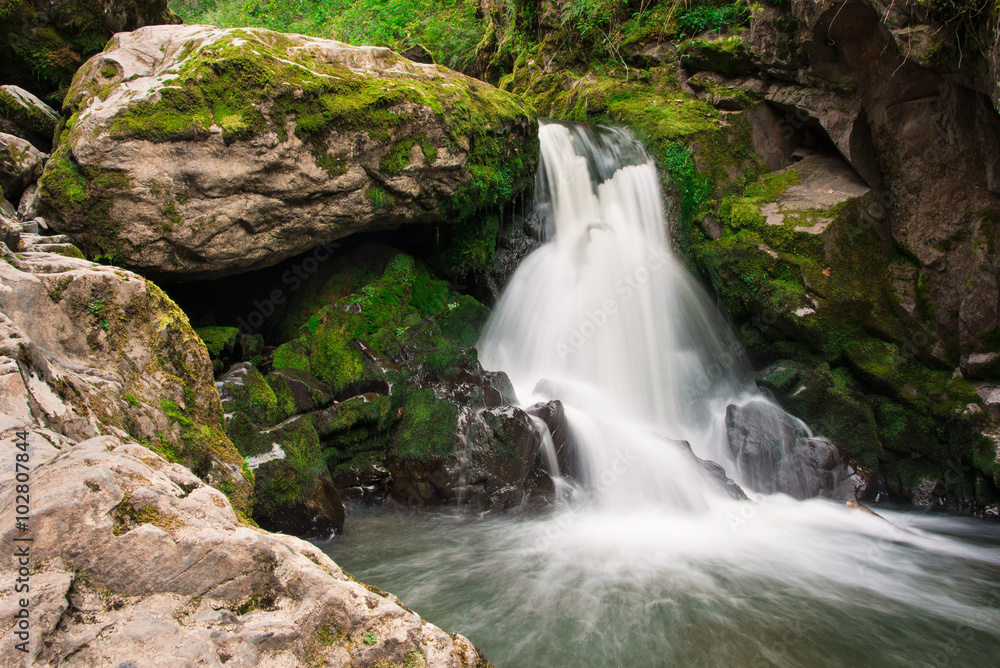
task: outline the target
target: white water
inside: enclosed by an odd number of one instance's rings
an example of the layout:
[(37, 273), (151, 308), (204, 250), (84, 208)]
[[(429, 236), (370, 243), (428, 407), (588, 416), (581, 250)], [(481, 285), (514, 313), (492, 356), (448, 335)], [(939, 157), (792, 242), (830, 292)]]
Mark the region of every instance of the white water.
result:
[(720, 496), (695, 464), (667, 439), (686, 439), (699, 456), (719, 462), (733, 475), (722, 422), (726, 403), (756, 396), (729, 329), (670, 252), (665, 233), (666, 222), (655, 169), (624, 133), (596, 134), (578, 127), (550, 124), (542, 126), (543, 167), (539, 206), (550, 218), (550, 240), (524, 261), (497, 307), (479, 346), (484, 367), (507, 371), (523, 404), (554, 398), (562, 399), (590, 492), (541, 517), (516, 520), (504, 516), (480, 522), (446, 515), (370, 514), (351, 519), (346, 536), (328, 547), (332, 557), (360, 578), (393, 592), (432, 622), (466, 635), (500, 668), (608, 666), (1000, 666), (1000, 529), (977, 521), (880, 510), (883, 519), (824, 500), (796, 501), (786, 496), (751, 494), (753, 501), (739, 502)]
[[(522, 403), (558, 398), (565, 404), (584, 474), (601, 503), (629, 507), (650, 504), (677, 509), (706, 509), (716, 496), (693, 460), (667, 439), (689, 441), (698, 456), (731, 464), (724, 438), (725, 406), (751, 393), (740, 346), (732, 338), (730, 329), (669, 248), (660, 182), (654, 165), (625, 131), (548, 122), (541, 127), (540, 209), (547, 215), (550, 240), (521, 263), (495, 310), (478, 346), (483, 367), (507, 372)], [(616, 170), (615, 163), (631, 163)]]

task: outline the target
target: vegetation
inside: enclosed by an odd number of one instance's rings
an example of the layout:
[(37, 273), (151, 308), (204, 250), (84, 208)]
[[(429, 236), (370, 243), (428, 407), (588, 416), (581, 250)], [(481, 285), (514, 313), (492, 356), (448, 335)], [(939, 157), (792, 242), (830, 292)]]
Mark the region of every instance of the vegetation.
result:
[(304, 0), (174, 0), (170, 6), (188, 23), (207, 23), (225, 27), (251, 26), (331, 38), (357, 45), (385, 46), (400, 51), (420, 46), (432, 56), (434, 62), (459, 70), (465, 69), (475, 56), (476, 46), (482, 39), (483, 23), (476, 18), (477, 3), (473, 0), (336, 0), (329, 2), (311, 2)]

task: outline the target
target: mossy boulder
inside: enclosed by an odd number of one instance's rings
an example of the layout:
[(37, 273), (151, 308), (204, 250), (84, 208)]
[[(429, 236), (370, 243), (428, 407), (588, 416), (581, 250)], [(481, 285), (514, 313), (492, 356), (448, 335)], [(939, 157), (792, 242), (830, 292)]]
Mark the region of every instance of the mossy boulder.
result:
[(719, 37), (691, 39), (680, 43), (677, 48), (682, 64), (694, 70), (706, 70), (720, 73), (728, 77), (732, 77), (752, 71), (755, 66), (744, 39), (740, 34)]
[(237, 364), (221, 378), (218, 384), (223, 412), (227, 415), (241, 413), (247, 416), (259, 427), (271, 427), (279, 422), (279, 413), (277, 399), (271, 387), (257, 369), (249, 363)]
[(50, 150), (55, 129), (59, 121), (58, 113), (32, 93), (17, 86), (5, 85), (0, 87), (0, 131), (28, 140), (38, 149), (46, 152)]
[(247, 462), (254, 475), (254, 518), (263, 528), (299, 535), (328, 535), (342, 530), (344, 518), (343, 506), (330, 478), (319, 436), (308, 418), (298, 417), (260, 434), (249, 443), (262, 442), (269, 448), (263, 452), (247, 453)]
[(48, 156), (37, 149), (28, 141), (12, 135), (0, 132), (0, 196), (10, 201), (17, 202), (25, 188), (36, 180), (41, 175), (45, 160)]
[(533, 182), (537, 159), (537, 129), (533, 116), (517, 97), (436, 65), (413, 63), (384, 48), (350, 46), (337, 42), (257, 29), (221, 30), (205, 26), (151, 27), (116, 36), (105, 51), (83, 65), (66, 98), (64, 112), (68, 118), (41, 184), (40, 209), (57, 229), (75, 235), (85, 252), (167, 277), (218, 276), (270, 265), (327, 241), (363, 231), (390, 229), (407, 224), (481, 219), (481, 212), (507, 203)]
[(180, 23), (180, 19), (167, 7), (168, 0), (4, 0), (0, 5), (0, 80), (20, 86), (44, 97), (59, 99), (68, 88), (75, 72), (86, 59), (100, 51), (115, 33), (132, 30), (146, 25)]
[(305, 375), (285, 372), (275, 379), (263, 377), (255, 366), (241, 362), (228, 371), (218, 383), (227, 434), (244, 459), (244, 466), (253, 481), (254, 498), (253, 519), (264, 528), (299, 535), (326, 536), (343, 528), (343, 510), (326, 465), (326, 456), (312, 417), (299, 410), (295, 400), (296, 384), (307, 384), (314, 392), (312, 397), (317, 403), (330, 395), (322, 393), (321, 384)]
[(327, 405), (333, 400), (331, 388), (325, 383), (304, 372), (293, 369), (282, 369), (269, 374), (265, 379), (275, 396), (279, 421), (294, 415), (311, 412)]
[(4, 314), (0, 350), (0, 411), (66, 445), (104, 434), (141, 443), (171, 461), (183, 464), (204, 480), (227, 494), (238, 511), (251, 512), (251, 484), (243, 472), (242, 458), (223, 430), (222, 411), (207, 352), (183, 313), (155, 284), (133, 273), (66, 256), (40, 252), (15, 255), (0, 244), (0, 285), (0, 310)]

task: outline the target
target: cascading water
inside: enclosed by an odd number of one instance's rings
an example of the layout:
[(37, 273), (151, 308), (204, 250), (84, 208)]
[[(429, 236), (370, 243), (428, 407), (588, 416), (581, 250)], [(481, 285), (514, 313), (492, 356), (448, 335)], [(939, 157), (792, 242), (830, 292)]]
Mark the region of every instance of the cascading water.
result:
[(554, 397), (563, 401), (588, 492), (547, 514), (528, 518), (494, 517), (480, 522), (459, 515), (374, 512), (353, 517), (347, 535), (326, 547), (336, 561), (363, 580), (390, 590), (432, 622), (471, 638), (499, 668), (648, 666), (995, 666), (1000, 645), (1000, 528), (977, 521), (880, 510), (881, 518), (825, 500), (796, 501), (785, 495), (752, 494), (752, 501), (735, 501), (719, 493), (677, 441), (687, 440), (697, 455), (735, 470), (722, 423), (726, 403), (759, 400), (728, 326), (669, 252), (657, 174), (638, 144), (624, 131), (548, 123), (541, 128), (543, 164), (539, 176), (539, 209), (548, 221), (549, 241), (523, 261), (492, 317), (479, 347), (483, 365), (507, 371), (523, 404)]
[(478, 346), (484, 368), (506, 371), (522, 401), (560, 399), (566, 408), (584, 478), (599, 492), (599, 502), (629, 505), (651, 502), (687, 509), (704, 508), (713, 495), (694, 461), (675, 441), (686, 440), (700, 457), (729, 460), (722, 425), (726, 404), (751, 391), (740, 347), (730, 336), (730, 329), (669, 248), (659, 180), (655, 166), (637, 142), (623, 130), (549, 122), (540, 127), (542, 166), (538, 183), (539, 207), (546, 218), (549, 241), (523, 261), (500, 300)]

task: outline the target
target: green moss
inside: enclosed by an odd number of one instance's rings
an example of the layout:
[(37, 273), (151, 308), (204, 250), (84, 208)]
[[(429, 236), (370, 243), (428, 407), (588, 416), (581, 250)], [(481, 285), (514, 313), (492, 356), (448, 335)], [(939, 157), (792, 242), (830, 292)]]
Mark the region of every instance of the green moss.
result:
[(53, 286), (48, 291), (48, 295), (52, 301), (58, 303), (62, 298), (63, 294), (65, 291), (73, 281), (73, 276), (65, 276), (57, 280)]
[(196, 329), (195, 332), (204, 343), (209, 353), (212, 358), (219, 358), (225, 349), (235, 349), (237, 338), (239, 335), (239, 330), (234, 327), (216, 327), (205, 327)]
[(350, 341), (366, 334), (368, 327), (364, 315), (349, 313), (334, 307), (325, 307), (311, 317), (305, 326), (305, 333), (297, 339), (279, 346), (272, 356), (274, 369), (289, 368), (305, 371), (325, 382), (329, 383), (334, 393), (340, 392), (350, 384), (361, 380), (365, 373), (364, 359), (360, 351)]
[(124, 243), (119, 237), (121, 223), (112, 213), (115, 199), (133, 188), (130, 180), (120, 172), (98, 168), (90, 169), (85, 173), (73, 159), (71, 149), (64, 143), (55, 152), (49, 160), (39, 181), (40, 193), (64, 218), (73, 217), (86, 233), (77, 236), (83, 249), (91, 258), (115, 260), (122, 256)]
[(456, 447), (456, 431), (459, 408), (449, 401), (436, 399), (433, 389), (426, 388), (410, 393), (403, 405), (403, 415), (391, 440), (390, 453), (397, 458), (412, 457), (424, 460), (432, 457), (445, 458), (454, 454)]
[(49, 247), (49, 251), (62, 256), (80, 259), (85, 259), (85, 257), (81, 250), (75, 246), (68, 244), (61, 244)]
[(237, 373), (241, 367), (244, 371), (238, 377), (236, 381), (225, 384), (224, 390), (223, 411), (229, 413), (241, 412), (246, 415), (259, 427), (266, 427), (277, 424), (279, 414), (275, 395), (269, 384), (265, 380), (258, 370), (253, 365), (244, 365), (231, 373)]
[(423, 158), (424, 166), (432, 166), (437, 161), (437, 150), (424, 133), (419, 133), (395, 142), (386, 156), (380, 163), (380, 169), (386, 174), (399, 174), (405, 167), (410, 166), (411, 152), (414, 145), (419, 145)]
[(136, 527), (145, 524), (151, 524), (169, 532), (174, 531), (184, 526), (184, 522), (177, 516), (161, 513), (151, 504), (137, 505), (132, 502), (130, 493), (126, 492), (125, 496), (112, 512), (112, 531), (115, 536), (121, 536)]
[(373, 203), (375, 210), (385, 209), (390, 211), (396, 207), (396, 199), (394, 195), (383, 189), (377, 186), (372, 186), (365, 190), (365, 198)]
[(302, 504), (319, 484), (319, 476), (326, 474), (326, 465), (318, 435), (309, 420), (299, 419), (284, 427), (278, 432), (269, 432), (268, 437), (280, 445), (285, 457), (263, 463), (256, 469), (254, 488), (255, 503), (254, 507), (255, 517), (272, 516), (283, 508)]
[(721, 73), (730, 79), (752, 69), (753, 63), (750, 54), (744, 46), (742, 38), (738, 35), (731, 35), (726, 37), (711, 39), (701, 38), (688, 40), (678, 44), (677, 49), (682, 63), (703, 70), (708, 70)]

